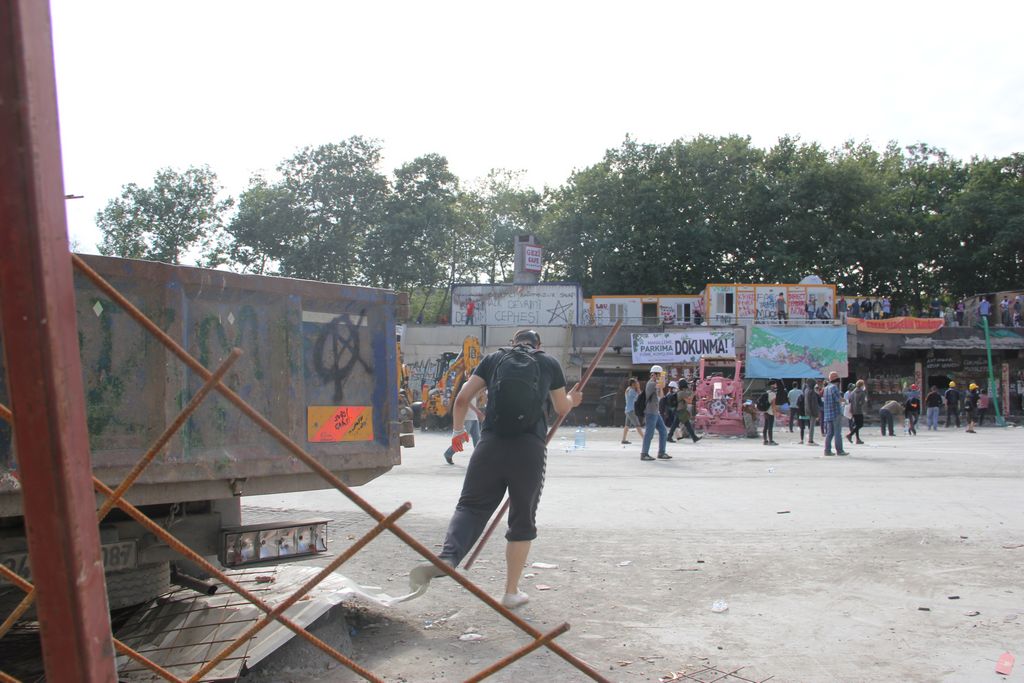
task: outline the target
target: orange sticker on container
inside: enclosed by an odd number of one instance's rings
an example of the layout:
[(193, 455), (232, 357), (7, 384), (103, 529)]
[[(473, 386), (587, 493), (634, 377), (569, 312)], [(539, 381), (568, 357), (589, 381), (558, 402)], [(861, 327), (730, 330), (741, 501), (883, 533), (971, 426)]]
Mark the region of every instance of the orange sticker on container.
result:
[(368, 441), (373, 439), (372, 408), (368, 406), (307, 406), (307, 441), (314, 443), (325, 443), (351, 441)]

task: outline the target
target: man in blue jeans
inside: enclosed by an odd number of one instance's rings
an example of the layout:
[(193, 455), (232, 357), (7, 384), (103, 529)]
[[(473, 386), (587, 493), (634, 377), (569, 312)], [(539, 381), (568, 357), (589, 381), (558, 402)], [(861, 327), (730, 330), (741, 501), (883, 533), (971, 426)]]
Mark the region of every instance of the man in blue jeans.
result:
[[(829, 456), (837, 455), (844, 456), (849, 454), (843, 450), (842, 434), (843, 430), (842, 426), (843, 416), (842, 408), (844, 401), (839, 385), (840, 379), (838, 373), (833, 370), (828, 377), (829, 383), (824, 392), (823, 398), (822, 423), (825, 434), (824, 455)], [(835, 455), (832, 451), (833, 439), (835, 444)]]
[(648, 453), (656, 429), (659, 436), (659, 447), (657, 459), (667, 460), (672, 458), (666, 452), (667, 428), (660, 414), (659, 407), (659, 381), (663, 373), (663, 368), (659, 365), (652, 365), (650, 372), (650, 378), (646, 385), (645, 428), (640, 460), (645, 461), (652, 461), (656, 459)]

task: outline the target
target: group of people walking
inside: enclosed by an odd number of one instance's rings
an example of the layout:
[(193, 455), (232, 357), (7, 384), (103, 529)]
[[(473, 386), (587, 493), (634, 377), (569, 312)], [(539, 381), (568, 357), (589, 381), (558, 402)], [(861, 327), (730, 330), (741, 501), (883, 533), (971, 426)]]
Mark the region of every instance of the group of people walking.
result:
[[(793, 384), (787, 393), (784, 384), (774, 380), (770, 381), (766, 391), (758, 398), (756, 407), (762, 416), (762, 439), (765, 446), (779, 445), (774, 438), (776, 418), (785, 406), (788, 412), (788, 429), (792, 433), (799, 429), (800, 444), (816, 445), (815, 432), (825, 435), (825, 455), (832, 455), (832, 443), (837, 454), (846, 455), (843, 439), (852, 444), (865, 444), (861, 437), (868, 408), (868, 394), (864, 380), (853, 382), (842, 392), (838, 375), (827, 382), (811, 380)], [(625, 420), (621, 443), (628, 446), (631, 429), (642, 441), (640, 460), (671, 459), (665, 444), (675, 442), (676, 429), (696, 442), (702, 438), (697, 435), (692, 423), (695, 395), (685, 380), (670, 381), (662, 388), (658, 387), (664, 370), (656, 364), (651, 369), (651, 376), (642, 391), (637, 379), (631, 378), (625, 392)], [(938, 429), (938, 412), (941, 407), (947, 406), (947, 427), (954, 421), (960, 427), (959, 406), (963, 406), (967, 419), (967, 432), (974, 433), (974, 427), (982, 421), (989, 405), (987, 394), (972, 383), (968, 392), (962, 395), (951, 381), (950, 387), (942, 396), (934, 386), (923, 404), (918, 385), (912, 385), (904, 401), (888, 400), (880, 406), (878, 414), (882, 436), (895, 436), (896, 420), (903, 418), (907, 435), (917, 435), (917, 427), (923, 408), (927, 410), (927, 429)], [(826, 411), (827, 396), (833, 386), (839, 394)], [(657, 456), (649, 454), (655, 432), (659, 437)], [(643, 391), (643, 409), (639, 412), (635, 409)]]
[[(673, 458), (666, 452), (667, 444), (675, 442), (676, 429), (685, 430), (680, 434), (688, 435), (695, 444), (702, 438), (696, 434), (691, 418), (695, 412), (695, 394), (685, 379), (672, 380), (660, 388), (664, 372), (660, 365), (653, 365), (650, 370), (650, 378), (641, 392), (639, 381), (635, 378), (630, 379), (624, 393), (625, 403), (625, 421), (621, 444), (630, 444), (628, 437), (631, 429), (636, 431), (642, 442), (640, 459), (644, 461), (667, 460)], [(650, 450), (655, 432), (659, 438), (657, 456), (651, 456)], [(639, 401), (642, 411), (636, 407)], [(643, 428), (640, 422), (642, 414)]]
[[(789, 428), (792, 433), (795, 421), (800, 428), (800, 444), (804, 443), (805, 430), (808, 436), (807, 445), (817, 445), (814, 439), (815, 426), (819, 426), (824, 437), (824, 455), (829, 456), (845, 456), (849, 453), (844, 449), (842, 439), (842, 422), (845, 406), (853, 406), (853, 397), (847, 398), (840, 391), (838, 373), (832, 372), (824, 386), (820, 381), (806, 380), (802, 388), (796, 383), (788, 393), (784, 393), (784, 386), (774, 380), (770, 381), (766, 391), (757, 398), (756, 407), (763, 417), (763, 444), (769, 446), (779, 445), (774, 439), (775, 416), (784, 404), (789, 406)], [(863, 423), (863, 412), (858, 423), (851, 419), (848, 440), (852, 441), (855, 435), (858, 443), (863, 443), (859, 437), (859, 430)], [(857, 399), (858, 406), (862, 406), (866, 403)]]
[[(863, 445), (862, 433), (868, 408), (868, 393), (864, 379), (850, 383), (844, 393), (837, 373), (831, 373), (827, 381), (809, 379), (793, 383), (787, 392), (785, 382), (772, 380), (756, 401), (755, 407), (762, 417), (762, 445), (771, 446), (780, 445), (773, 439), (777, 417), (788, 417), (788, 429), (792, 433), (799, 429), (800, 444), (819, 445), (815, 440), (816, 431), (824, 436), (825, 455), (847, 455), (844, 440), (850, 444)], [(642, 441), (640, 460), (671, 459), (665, 444), (675, 442), (676, 429), (681, 429), (681, 438), (688, 436), (695, 443), (701, 439), (693, 427), (692, 418), (696, 413), (694, 392), (684, 379), (670, 381), (662, 387), (663, 367), (656, 365), (650, 369), (650, 378), (642, 389), (637, 378), (631, 378), (625, 391), (625, 421), (621, 442), (627, 446), (633, 430)], [(946, 426), (961, 426), (961, 413), (966, 415), (967, 433), (975, 433), (975, 427), (983, 422), (989, 406), (989, 395), (972, 382), (966, 392), (958, 389), (953, 381), (942, 394), (934, 385), (926, 397), (922, 397), (918, 385), (911, 385), (903, 400), (888, 399), (878, 409), (881, 436), (895, 436), (896, 421), (903, 420), (906, 434), (916, 436), (918, 423), (925, 411), (928, 430), (938, 430), (940, 409), (946, 408)], [(655, 433), (659, 438), (656, 456), (650, 453)]]
[[(848, 384), (845, 392), (841, 391), (839, 378), (831, 376), (825, 385), (820, 381), (805, 380), (802, 387), (797, 382), (785, 393), (785, 386), (774, 380), (770, 381), (766, 390), (757, 400), (757, 409), (763, 415), (762, 436), (764, 445), (778, 445), (774, 438), (775, 419), (785, 405), (788, 410), (790, 433), (794, 432), (794, 426), (799, 428), (801, 442), (814, 445), (815, 426), (826, 434), (826, 455), (830, 455), (829, 438), (834, 437), (836, 451), (841, 455), (845, 454), (842, 439), (852, 444), (864, 444), (861, 436), (868, 404), (868, 395), (864, 379)], [(935, 385), (923, 400), (918, 385), (912, 384), (903, 401), (892, 399), (884, 402), (879, 409), (879, 421), (882, 436), (895, 436), (895, 422), (902, 417), (907, 435), (917, 435), (917, 425), (925, 409), (928, 430), (938, 430), (940, 411), (944, 406), (946, 410), (946, 427), (961, 426), (960, 413), (966, 415), (967, 433), (975, 433), (975, 427), (983, 422), (990, 404), (987, 391), (979, 389), (977, 384), (971, 383), (966, 391), (960, 391), (953, 380), (943, 394)], [(838, 398), (832, 397), (835, 404), (826, 409), (827, 395), (838, 392)], [(846, 424), (845, 436), (843, 432), (843, 420)], [(834, 386), (837, 392), (829, 391)]]

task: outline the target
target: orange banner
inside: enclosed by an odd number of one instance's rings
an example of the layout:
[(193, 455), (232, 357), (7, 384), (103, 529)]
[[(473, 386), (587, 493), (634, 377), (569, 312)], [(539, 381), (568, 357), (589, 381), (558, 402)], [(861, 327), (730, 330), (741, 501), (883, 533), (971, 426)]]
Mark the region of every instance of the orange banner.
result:
[(858, 319), (856, 325), (858, 331), (867, 332), (899, 334), (928, 334), (933, 333), (944, 326), (944, 320), (940, 318), (895, 317), (881, 320), (872, 320)]
[(372, 409), (368, 406), (307, 406), (307, 441), (315, 443), (353, 441), (367, 441), (373, 439)]

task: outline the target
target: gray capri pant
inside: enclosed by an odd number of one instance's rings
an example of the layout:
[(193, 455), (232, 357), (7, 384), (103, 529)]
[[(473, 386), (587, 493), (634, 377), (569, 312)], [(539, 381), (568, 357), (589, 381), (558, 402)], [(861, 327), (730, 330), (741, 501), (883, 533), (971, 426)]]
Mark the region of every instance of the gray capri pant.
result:
[(510, 541), (531, 541), (536, 538), (536, 512), (543, 488), (546, 464), (546, 444), (534, 433), (525, 433), (512, 437), (501, 437), (489, 431), (485, 431), (469, 462), (461, 495), (447, 531), (440, 557), (450, 561), (457, 566), (474, 545), (507, 491), (510, 499), (509, 527), (505, 537)]

